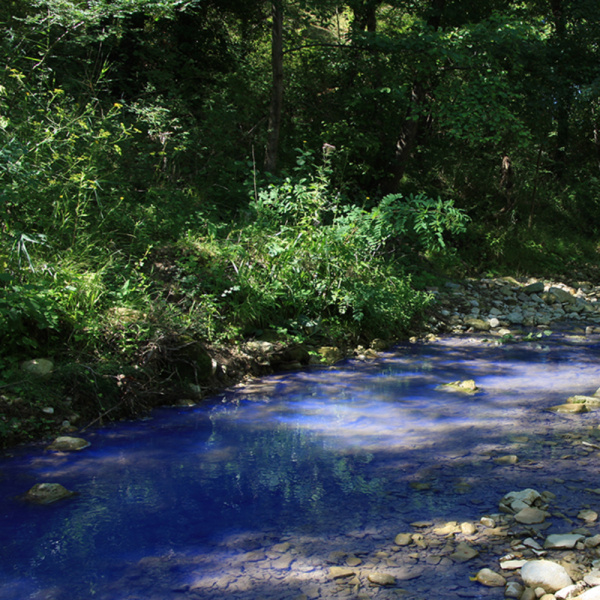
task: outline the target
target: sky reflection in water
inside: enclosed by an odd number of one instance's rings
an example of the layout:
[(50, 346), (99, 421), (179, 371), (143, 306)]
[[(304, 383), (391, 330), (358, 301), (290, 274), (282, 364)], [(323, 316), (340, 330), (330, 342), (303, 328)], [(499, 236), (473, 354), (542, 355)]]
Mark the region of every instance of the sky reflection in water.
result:
[[(239, 585), (239, 553), (284, 539), (295, 541), (300, 551), (291, 567), (265, 574), (264, 589), (257, 574), (247, 588), (237, 589), (238, 598), (290, 598), (286, 577), (297, 568), (299, 580), (309, 584), (326, 565), (327, 555), (350, 541), (368, 554), (416, 519), (468, 520), (496, 510), (499, 497), (514, 488), (535, 486), (531, 471), (523, 467), (496, 467), (491, 458), (512, 451), (542, 465), (549, 451), (535, 440), (570, 430), (573, 417), (560, 417), (544, 410), (576, 393), (592, 394), (599, 385), (598, 346), (546, 342), (544, 347), (532, 343), (492, 348), (473, 341), (449, 339), (434, 345), (400, 347), (371, 363), (349, 361), (340, 366), (266, 378), (198, 407), (158, 410), (150, 421), (121, 424), (87, 434), (93, 446), (76, 454), (53, 453), (38, 447), (20, 449), (0, 463), (0, 600), (100, 598), (104, 599), (147, 598), (150, 589), (159, 598), (217, 598), (234, 579)], [(52, 506), (30, 506), (17, 498), (40, 481), (57, 481), (80, 495)], [(466, 396), (436, 389), (441, 383), (473, 377), (482, 392)], [(542, 488), (558, 474), (555, 464), (552, 470), (538, 468), (534, 474)], [(457, 567), (451, 581), (470, 586), (463, 567)], [(526, 433), (532, 443), (514, 445), (512, 437)], [(594, 413), (576, 417), (583, 424), (596, 424)], [(410, 587), (427, 590), (426, 574)]]

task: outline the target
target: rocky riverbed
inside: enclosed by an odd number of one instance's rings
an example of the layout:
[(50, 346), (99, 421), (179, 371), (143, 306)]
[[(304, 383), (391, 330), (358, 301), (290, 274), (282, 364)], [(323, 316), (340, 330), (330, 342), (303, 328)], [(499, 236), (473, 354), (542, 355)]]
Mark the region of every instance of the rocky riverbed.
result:
[(459, 333), (466, 331), (488, 332), (499, 338), (523, 333), (524, 329), (544, 329), (559, 323), (569, 322), (582, 333), (600, 333), (600, 287), (588, 282), (581, 282), (573, 286), (561, 282), (530, 279), (518, 280), (512, 277), (469, 279), (461, 283), (448, 281), (444, 286), (429, 289), (436, 299), (436, 307), (428, 322), (433, 331)]

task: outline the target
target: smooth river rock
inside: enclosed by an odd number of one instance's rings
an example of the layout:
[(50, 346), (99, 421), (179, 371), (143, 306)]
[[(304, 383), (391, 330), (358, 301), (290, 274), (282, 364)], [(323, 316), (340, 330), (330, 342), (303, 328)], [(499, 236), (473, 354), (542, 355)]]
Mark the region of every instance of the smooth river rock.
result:
[(525, 524), (536, 524), (543, 523), (545, 519), (548, 514), (544, 511), (535, 507), (526, 507), (521, 510), (515, 515), (515, 520), (520, 523)]
[(573, 583), (569, 575), (564, 567), (552, 561), (544, 560), (533, 560), (527, 562), (521, 569), (521, 576), (526, 586), (533, 588), (543, 588), (546, 592), (553, 593)]
[(376, 585), (383, 586), (392, 586), (396, 584), (396, 580), (395, 577), (386, 573), (375, 572), (367, 574), (368, 580), (372, 583)]
[(78, 451), (88, 447), (92, 444), (83, 438), (67, 436), (58, 436), (48, 447), (49, 449), (57, 451)]
[(587, 590), (578, 596), (576, 600), (600, 600), (600, 586), (596, 586)]
[(465, 380), (452, 382), (438, 386), (438, 389), (443, 390), (460, 392), (470, 394), (476, 393), (479, 389), (476, 385), (475, 381), (471, 379)]
[(503, 587), (506, 583), (506, 579), (500, 574), (495, 572), (488, 568), (483, 568), (478, 572), (476, 576), (476, 580), (480, 583), (485, 586), (492, 587)]
[(569, 549), (574, 548), (577, 543), (586, 537), (580, 534), (552, 534), (547, 537), (544, 544), (544, 549)]

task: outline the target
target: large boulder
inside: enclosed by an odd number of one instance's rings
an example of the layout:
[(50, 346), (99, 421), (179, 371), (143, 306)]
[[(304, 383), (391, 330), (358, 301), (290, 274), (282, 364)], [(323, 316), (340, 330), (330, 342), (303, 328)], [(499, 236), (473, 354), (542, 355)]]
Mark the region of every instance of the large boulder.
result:
[(572, 584), (573, 583), (568, 573), (564, 567), (559, 564), (552, 561), (544, 560), (533, 560), (527, 562), (521, 569), (521, 576), (526, 586), (534, 589), (540, 587), (549, 593), (553, 593)]
[(577, 300), (575, 296), (559, 287), (551, 286), (548, 291), (549, 294), (553, 295), (558, 302), (563, 303), (576, 304)]

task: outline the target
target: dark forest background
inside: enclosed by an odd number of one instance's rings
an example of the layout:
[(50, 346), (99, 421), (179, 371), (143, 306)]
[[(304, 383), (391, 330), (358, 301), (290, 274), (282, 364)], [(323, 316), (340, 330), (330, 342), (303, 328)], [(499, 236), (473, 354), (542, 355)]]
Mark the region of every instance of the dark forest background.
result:
[[(28, 393), (17, 365), (26, 358), (48, 355), (64, 366), (56, 389), (83, 389), (96, 401), (112, 394), (122, 402), (124, 381), (161, 379), (177, 349), (267, 338), (292, 343), (396, 339), (414, 329), (432, 300), (426, 289), (444, 277), (479, 275), (593, 276), (597, 258), (600, 217), (600, 4), (594, 0), (347, 0), (274, 0), (3, 0), (0, 10), (0, 357), (7, 404)], [(0, 427), (6, 435), (24, 424), (5, 416)]]

